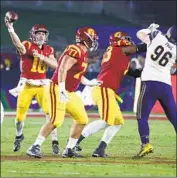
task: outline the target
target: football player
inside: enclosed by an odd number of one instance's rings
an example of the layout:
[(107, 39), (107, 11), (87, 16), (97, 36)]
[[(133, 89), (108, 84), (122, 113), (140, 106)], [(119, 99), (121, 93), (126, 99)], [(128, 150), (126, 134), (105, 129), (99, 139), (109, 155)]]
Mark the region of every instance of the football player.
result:
[(177, 130), (177, 110), (175, 102), (172, 91), (171, 82), (171, 74), (175, 73), (174, 69), (176, 61), (176, 45), (177, 41), (176, 30), (176, 25), (169, 28), (166, 34), (163, 34), (161, 31), (157, 30), (159, 26), (158, 24), (152, 24), (146, 29), (142, 29), (137, 32), (137, 37), (143, 42), (147, 44), (147, 50), (145, 62), (141, 77), (142, 84), (141, 85), (141, 89), (139, 97), (137, 109), (137, 113), (138, 129), (141, 140), (141, 148), (139, 153), (132, 158), (136, 159), (141, 158), (148, 154), (153, 152), (153, 147), (149, 139), (149, 128), (148, 119), (151, 111), (153, 107), (157, 100), (159, 101), (161, 105), (164, 110), (167, 117), (173, 126), (176, 132)]
[[(36, 99), (44, 112), (46, 114), (47, 122), (50, 120), (49, 117), (48, 104), (46, 101), (45, 87), (46, 87), (48, 80), (46, 77), (47, 68), (50, 67), (54, 69), (57, 67), (57, 62), (54, 56), (54, 48), (46, 44), (48, 40), (49, 31), (45, 26), (40, 24), (34, 25), (30, 31), (30, 36), (29, 40), (22, 42), (15, 31), (13, 26), (13, 22), (9, 21), (9, 20), (5, 15), (5, 23), (12, 41), (17, 50), (17, 51), (21, 58), (20, 62), (20, 66), (21, 74), (19, 83), (17, 88), (15, 91), (15, 95), (18, 95), (17, 103), (16, 120), (15, 118), (16, 135), (14, 144), (13, 151), (16, 152), (20, 150), (21, 144), (24, 138), (23, 132), (24, 122), (28, 110), (30, 105), (33, 98), (37, 98)], [(54, 130), (52, 134), (52, 146), (54, 155), (59, 153), (58, 141), (57, 136), (57, 130)]]
[[(79, 145), (82, 140), (87, 137), (97, 132), (101, 129), (106, 129), (99, 145), (95, 150), (92, 155), (94, 157), (106, 157), (105, 150), (107, 146), (116, 134), (121, 128), (124, 123), (124, 119), (120, 110), (117, 100), (121, 100), (121, 98), (116, 94), (120, 86), (121, 81), (123, 77), (127, 72), (128, 65), (130, 61), (130, 57), (129, 55), (137, 52), (144, 52), (146, 49), (146, 45), (142, 44), (135, 46), (128, 34), (124, 32), (116, 32), (110, 35), (109, 41), (110, 45), (107, 49), (103, 56), (100, 73), (98, 75), (97, 79), (103, 81), (103, 84), (100, 86), (93, 87), (92, 92), (92, 98), (94, 102), (98, 107), (99, 114), (101, 119), (93, 122), (87, 125), (84, 129), (77, 143), (76, 147), (75, 147), (77, 151), (81, 151), (81, 147)], [(134, 72), (129, 72), (130, 74)]]
[(70, 137), (65, 148), (62, 157), (80, 157), (81, 155), (77, 154), (73, 149), (84, 127), (88, 121), (88, 117), (86, 112), (84, 106), (82, 99), (75, 93), (80, 83), (90, 86), (100, 85), (102, 82), (95, 79), (89, 80), (83, 76), (86, 72), (88, 64), (88, 51), (96, 51), (98, 47), (98, 36), (96, 31), (92, 28), (87, 27), (83, 27), (77, 30), (76, 37), (76, 44), (72, 44), (66, 47), (66, 48), (58, 61), (58, 66), (53, 75), (50, 85), (48, 93), (48, 98), (50, 105), (50, 110), (49, 114), (51, 119), (49, 123), (45, 124), (42, 128), (34, 144), (27, 150), (27, 155), (39, 158), (41, 158), (41, 146), (50, 133), (57, 127), (61, 127), (65, 116), (65, 112), (69, 113), (74, 120), (74, 122), (70, 132)]

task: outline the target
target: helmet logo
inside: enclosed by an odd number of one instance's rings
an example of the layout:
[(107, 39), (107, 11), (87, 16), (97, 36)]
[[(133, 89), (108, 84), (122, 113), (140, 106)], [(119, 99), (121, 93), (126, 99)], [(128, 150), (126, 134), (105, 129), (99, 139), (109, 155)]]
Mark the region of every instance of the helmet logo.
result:
[(121, 32), (116, 32), (114, 35), (115, 37), (120, 38), (122, 34)]
[(94, 36), (95, 34), (94, 30), (91, 28), (90, 27), (87, 31), (89, 35)]

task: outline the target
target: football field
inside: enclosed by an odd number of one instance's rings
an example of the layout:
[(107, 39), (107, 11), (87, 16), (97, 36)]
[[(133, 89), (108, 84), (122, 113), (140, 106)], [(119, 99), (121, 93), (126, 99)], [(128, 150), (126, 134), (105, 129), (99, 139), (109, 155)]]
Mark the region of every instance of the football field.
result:
[[(12, 150), (15, 135), (14, 118), (12, 117), (6, 117), (1, 128), (1, 177), (127, 177), (127, 176), (131, 177), (150, 176), (155, 177), (167, 176), (176, 177), (176, 136), (173, 128), (167, 120), (160, 120), (160, 118), (155, 120), (149, 120), (151, 132), (151, 141), (154, 147), (154, 153), (151, 154), (140, 160), (133, 160), (130, 158), (140, 150), (140, 142), (137, 127), (137, 121), (134, 119), (126, 119), (125, 124), (109, 145), (106, 153), (110, 156), (107, 158), (92, 158), (91, 155), (98, 144), (103, 132), (102, 130), (96, 134), (91, 136), (83, 141), (81, 145), (83, 149), (81, 153), (86, 157), (84, 158), (62, 158), (61, 155), (56, 156), (52, 155), (51, 140), (50, 135), (42, 147), (42, 152), (45, 156), (41, 159), (30, 158), (26, 155), (26, 151), (36, 138), (40, 128), (45, 121), (45, 119), (37, 117), (28, 117), (25, 122), (24, 133), (25, 138), (23, 142), (21, 150), (15, 154)], [(59, 138), (61, 152), (62, 152), (66, 144), (69, 135), (69, 131), (72, 123), (72, 119), (66, 118), (63, 125), (59, 130), (58, 134)], [(91, 118), (90, 122), (94, 120)]]

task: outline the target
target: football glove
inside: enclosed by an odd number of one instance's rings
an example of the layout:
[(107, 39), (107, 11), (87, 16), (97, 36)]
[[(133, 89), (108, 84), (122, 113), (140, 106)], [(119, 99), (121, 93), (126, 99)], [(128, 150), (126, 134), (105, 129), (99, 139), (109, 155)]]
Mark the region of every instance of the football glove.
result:
[(69, 98), (65, 88), (65, 82), (60, 82), (59, 85), (59, 99), (61, 103), (67, 103), (69, 100)]
[(82, 84), (86, 85), (87, 86), (100, 86), (103, 82), (104, 81), (100, 81), (96, 79), (88, 80), (87, 78), (83, 77), (82, 80)]
[(88, 86), (100, 86), (103, 82), (104, 81), (100, 81), (96, 79), (92, 79), (92, 81), (91, 79), (87, 85)]
[(151, 25), (147, 28), (151, 30), (151, 32), (155, 30), (160, 27), (158, 24), (152, 23), (153, 24), (149, 24)]

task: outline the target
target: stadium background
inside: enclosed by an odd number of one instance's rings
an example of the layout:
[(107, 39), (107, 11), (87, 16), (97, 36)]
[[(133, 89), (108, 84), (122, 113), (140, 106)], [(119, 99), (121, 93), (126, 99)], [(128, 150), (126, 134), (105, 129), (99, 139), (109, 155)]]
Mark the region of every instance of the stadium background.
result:
[[(176, 1), (161, 1), (157, 3), (153, 1), (148, 1), (149, 7), (151, 8), (147, 8), (146, 1), (136, 1), (132, 0), (122, 1), (62, 1), (45, 1), (39, 0), (37, 1), (1, 1), (1, 62), (0, 66), (1, 70), (1, 100), (4, 106), (5, 110), (15, 110), (16, 106), (16, 98), (9, 94), (8, 90), (14, 88), (17, 84), (20, 76), (19, 63), (19, 56), (16, 54), (15, 49), (12, 44), (3, 19), (6, 12), (13, 9), (19, 14), (19, 21), (14, 25), (15, 29), (21, 40), (25, 40), (28, 39), (28, 32), (34, 24), (43, 24), (47, 26), (49, 30), (49, 44), (53, 46), (57, 56), (69, 44), (75, 42), (75, 33), (77, 29), (82, 26), (89, 26), (93, 27), (98, 31), (100, 39), (99, 42), (99, 48), (98, 52), (92, 53), (90, 55), (90, 62), (89, 69), (86, 76), (91, 79), (97, 76), (99, 69), (100, 60), (103, 52), (108, 45), (108, 40), (110, 33), (119, 30), (127, 31), (136, 43), (140, 42), (136, 37), (136, 32), (141, 28), (146, 27), (153, 22), (160, 24), (160, 28), (164, 33), (168, 27), (176, 23), (176, 18), (175, 13)], [(124, 111), (132, 111), (133, 107), (134, 97), (135, 79), (129, 77), (125, 77), (122, 83), (122, 85), (119, 91), (120, 95), (126, 102), (120, 105), (121, 109)], [(174, 94), (176, 97), (176, 77), (173, 77), (173, 86)], [(154, 108), (154, 112), (163, 112), (158, 103)], [(39, 109), (39, 105), (35, 104), (30, 106), (32, 110)], [(48, 70), (48, 77), (51, 77), (53, 70)], [(83, 86), (80, 86), (78, 90), (82, 90)], [(169, 11), (165, 14), (167, 6)]]

